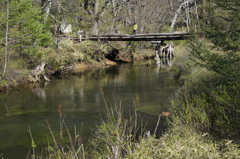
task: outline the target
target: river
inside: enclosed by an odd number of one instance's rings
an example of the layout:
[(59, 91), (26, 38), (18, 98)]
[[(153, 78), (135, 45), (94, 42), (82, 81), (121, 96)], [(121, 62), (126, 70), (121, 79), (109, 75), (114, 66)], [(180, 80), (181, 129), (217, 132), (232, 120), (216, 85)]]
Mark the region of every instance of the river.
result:
[(83, 71), (76, 70), (66, 75), (53, 78), (50, 82), (43, 84), (34, 84), (18, 86), (10, 90), (5, 94), (0, 94), (0, 156), (9, 159), (25, 158), (31, 146), (31, 140), (29, 132), (27, 131), (30, 127), (35, 143), (39, 147), (47, 145), (46, 135), (49, 132), (46, 127), (46, 120), (48, 120), (54, 132), (59, 130), (59, 117), (58, 106), (62, 105), (62, 112), (64, 115), (65, 121), (69, 129), (73, 130), (75, 125), (78, 130), (82, 127), (82, 138), (85, 143), (89, 137), (91, 131), (99, 121), (99, 115), (104, 116), (106, 112), (106, 106), (103, 100), (103, 95), (106, 100), (108, 106), (113, 106), (121, 101), (122, 109), (127, 113), (135, 105), (138, 112), (145, 116), (148, 121), (148, 128), (154, 128), (156, 124), (158, 116), (163, 111), (167, 111), (169, 103), (169, 99), (179, 85), (178, 80), (174, 79), (173, 74), (170, 70), (172, 66), (163, 65), (157, 67), (152, 60), (152, 65), (148, 68), (145, 62), (130, 64), (124, 64), (107, 67), (96, 68)]

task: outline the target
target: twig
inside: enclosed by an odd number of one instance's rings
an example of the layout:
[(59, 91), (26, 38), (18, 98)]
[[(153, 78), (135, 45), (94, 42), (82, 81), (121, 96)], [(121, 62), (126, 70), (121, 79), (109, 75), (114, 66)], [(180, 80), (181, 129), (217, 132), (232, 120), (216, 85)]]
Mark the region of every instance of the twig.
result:
[(156, 135), (156, 132), (160, 121), (161, 115), (159, 115), (157, 124), (154, 131), (154, 135)]

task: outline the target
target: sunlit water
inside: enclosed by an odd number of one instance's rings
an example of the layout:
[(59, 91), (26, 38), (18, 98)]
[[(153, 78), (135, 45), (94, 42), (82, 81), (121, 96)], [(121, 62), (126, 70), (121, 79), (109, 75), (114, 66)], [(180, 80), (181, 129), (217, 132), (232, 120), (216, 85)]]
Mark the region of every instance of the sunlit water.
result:
[(170, 66), (163, 65), (157, 67), (154, 63), (149, 67), (145, 66), (146, 62), (135, 64), (125, 64), (107, 67), (92, 69), (82, 72), (77, 70), (73, 73), (53, 79), (48, 83), (39, 85), (39, 84), (20, 86), (8, 91), (7, 94), (1, 94), (0, 113), (0, 154), (5, 158), (25, 158), (31, 146), (31, 139), (28, 130), (29, 126), (37, 147), (41, 147), (47, 144), (46, 135), (49, 132), (46, 127), (46, 118), (49, 122), (54, 132), (59, 130), (59, 114), (57, 110), (60, 104), (62, 107), (62, 112), (65, 117), (65, 121), (69, 129), (73, 130), (75, 125), (79, 131), (83, 124), (83, 140), (85, 143), (90, 135), (90, 130), (93, 129), (98, 122), (100, 116), (104, 116), (106, 112), (106, 106), (103, 99), (105, 99), (108, 106), (113, 106), (121, 104), (122, 109), (127, 113), (135, 105), (138, 111), (148, 120), (148, 128), (153, 130), (156, 124), (158, 116), (163, 111), (167, 111), (169, 103), (169, 99), (179, 85), (178, 81), (174, 79), (172, 72), (170, 70)]

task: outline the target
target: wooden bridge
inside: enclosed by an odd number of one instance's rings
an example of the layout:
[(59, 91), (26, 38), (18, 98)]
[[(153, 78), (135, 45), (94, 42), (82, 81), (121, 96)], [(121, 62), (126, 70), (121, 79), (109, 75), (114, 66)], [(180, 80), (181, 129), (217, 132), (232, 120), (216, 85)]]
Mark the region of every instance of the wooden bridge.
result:
[[(83, 37), (83, 39), (81, 34), (80, 33), (78, 37), (63, 37), (74, 41), (77, 42), (88, 40), (97, 41), (150, 41), (155, 47), (155, 51), (156, 57), (155, 55), (156, 64), (160, 64), (161, 58), (163, 57), (163, 53), (161, 47), (164, 43), (164, 41), (184, 40), (188, 39), (190, 36), (190, 34), (189, 33), (151, 33), (147, 34), (109, 34), (93, 35), (89, 37)], [(168, 48), (173, 47), (170, 45), (168, 45)]]
[[(180, 40), (185, 40), (189, 38), (191, 34), (187, 33), (150, 33), (148, 34), (111, 34), (93, 35), (89, 37), (84, 37), (80, 40), (85, 41), (83, 40), (101, 41), (152, 41), (154, 44), (154, 41), (163, 41)], [(80, 39), (79, 37), (73, 37), (69, 39), (76, 41), (79, 41)]]

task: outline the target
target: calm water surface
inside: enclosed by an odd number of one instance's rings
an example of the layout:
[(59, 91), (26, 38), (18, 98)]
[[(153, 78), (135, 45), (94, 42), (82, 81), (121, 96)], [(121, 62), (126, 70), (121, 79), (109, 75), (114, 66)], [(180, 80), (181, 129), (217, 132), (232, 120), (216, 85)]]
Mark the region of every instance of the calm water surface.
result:
[(28, 127), (30, 127), (37, 147), (46, 145), (46, 135), (48, 132), (45, 121), (47, 118), (54, 132), (59, 130), (59, 120), (58, 105), (62, 105), (62, 111), (65, 116), (65, 120), (69, 129), (73, 130), (75, 125), (79, 129), (83, 124), (83, 139), (85, 143), (90, 135), (90, 130), (98, 123), (100, 114), (103, 117), (106, 109), (100, 89), (102, 89), (108, 105), (112, 106), (121, 101), (121, 106), (126, 113), (135, 105), (138, 111), (144, 115), (149, 124), (148, 128), (154, 128), (156, 124), (158, 115), (163, 111), (166, 111), (169, 104), (169, 99), (179, 85), (178, 81), (174, 79), (169, 66), (164, 66), (158, 67), (153, 63), (150, 67), (146, 67), (145, 63), (129, 64), (125, 64), (88, 70), (84, 72), (76, 70), (72, 73), (65, 76), (56, 78), (45, 84), (37, 84), (18, 87), (9, 91), (5, 94), (0, 94), (0, 151), (1, 157), (7, 158), (25, 158), (29, 150), (31, 143)]

